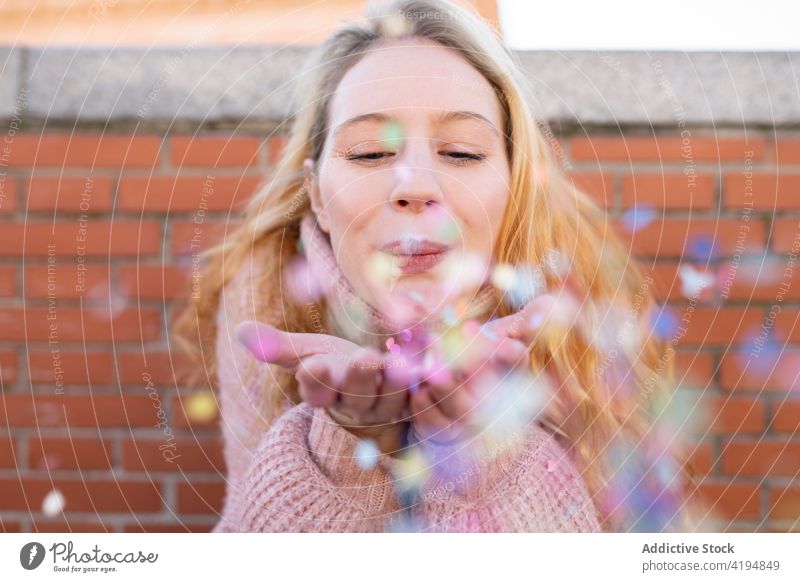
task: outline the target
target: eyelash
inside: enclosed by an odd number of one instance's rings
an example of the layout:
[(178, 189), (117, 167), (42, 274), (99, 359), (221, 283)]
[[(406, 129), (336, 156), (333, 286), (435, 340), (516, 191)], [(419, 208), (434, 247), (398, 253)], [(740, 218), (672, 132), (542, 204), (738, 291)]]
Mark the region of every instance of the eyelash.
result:
[[(464, 152), (446, 152), (457, 165), (466, 165), (470, 163), (485, 160), (487, 156), (480, 154), (475, 154)], [(386, 154), (392, 152), (371, 152), (366, 154), (352, 155), (345, 154), (347, 161), (362, 161), (370, 163), (380, 161)], [(381, 156), (381, 158), (371, 158), (368, 156)], [(452, 157), (453, 156), (464, 156), (462, 157)]]

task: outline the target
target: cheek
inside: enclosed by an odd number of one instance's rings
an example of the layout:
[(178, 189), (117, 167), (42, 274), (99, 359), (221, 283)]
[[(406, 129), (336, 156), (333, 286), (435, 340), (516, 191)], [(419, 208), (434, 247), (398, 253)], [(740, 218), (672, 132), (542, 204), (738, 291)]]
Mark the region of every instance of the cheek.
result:
[(337, 160), (327, 163), (320, 179), (321, 199), (328, 215), (331, 231), (346, 232), (345, 236), (349, 237), (362, 230), (364, 224), (368, 223), (371, 215), (378, 211), (385, 200), (385, 193), (389, 187), (386, 183), (385, 172), (374, 172), (366, 175), (362, 172), (354, 171), (347, 163), (341, 163)]
[(494, 174), (485, 179), (473, 182), (475, 187), (473, 196), (468, 197), (467, 204), (462, 206), (462, 219), (469, 232), (469, 238), (475, 243), (467, 245), (474, 248), (481, 247), (485, 252), (491, 248), (499, 233), (510, 197), (509, 184), (506, 180)]

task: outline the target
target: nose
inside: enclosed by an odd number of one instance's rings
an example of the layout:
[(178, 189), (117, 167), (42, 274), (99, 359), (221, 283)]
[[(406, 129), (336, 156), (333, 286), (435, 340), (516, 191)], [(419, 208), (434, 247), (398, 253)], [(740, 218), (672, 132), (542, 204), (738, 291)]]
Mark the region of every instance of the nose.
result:
[(395, 167), (396, 177), (396, 184), (390, 198), (391, 205), (396, 211), (418, 213), (422, 212), (427, 208), (440, 204), (442, 200), (442, 193), (438, 182), (433, 171), (426, 166), (418, 163), (403, 163)]

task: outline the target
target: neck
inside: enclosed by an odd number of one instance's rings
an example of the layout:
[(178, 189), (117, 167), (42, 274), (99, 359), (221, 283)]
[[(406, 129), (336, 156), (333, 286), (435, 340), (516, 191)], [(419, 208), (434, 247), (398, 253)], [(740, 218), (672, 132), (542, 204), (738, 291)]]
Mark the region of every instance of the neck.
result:
[[(333, 334), (342, 337), (362, 346), (371, 346), (383, 352), (387, 340), (404, 331), (392, 320), (358, 295), (339, 267), (328, 237), (319, 227), (313, 214), (308, 214), (301, 220), (301, 239), (311, 272), (316, 276), (324, 289), (328, 315), (327, 323)], [(497, 295), (492, 285), (486, 281), (470, 298), (461, 302), (457, 308), (447, 308), (442, 311), (443, 315), (419, 325), (429, 332), (441, 333), (459, 321), (473, 319), (486, 322), (496, 310), (498, 303)]]

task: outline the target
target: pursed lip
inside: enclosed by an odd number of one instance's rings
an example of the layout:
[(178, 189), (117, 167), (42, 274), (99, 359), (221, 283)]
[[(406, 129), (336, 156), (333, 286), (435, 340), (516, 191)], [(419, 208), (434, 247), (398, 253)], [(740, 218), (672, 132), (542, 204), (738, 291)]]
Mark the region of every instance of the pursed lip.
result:
[(392, 241), (383, 245), (379, 250), (394, 257), (395, 263), (404, 275), (409, 275), (422, 273), (431, 269), (442, 262), (446, 254), (450, 249), (449, 245), (432, 241), (428, 239), (407, 238)]
[(398, 239), (387, 243), (380, 247), (381, 251), (392, 255), (401, 256), (428, 255), (442, 253), (450, 249), (448, 245), (425, 239)]

